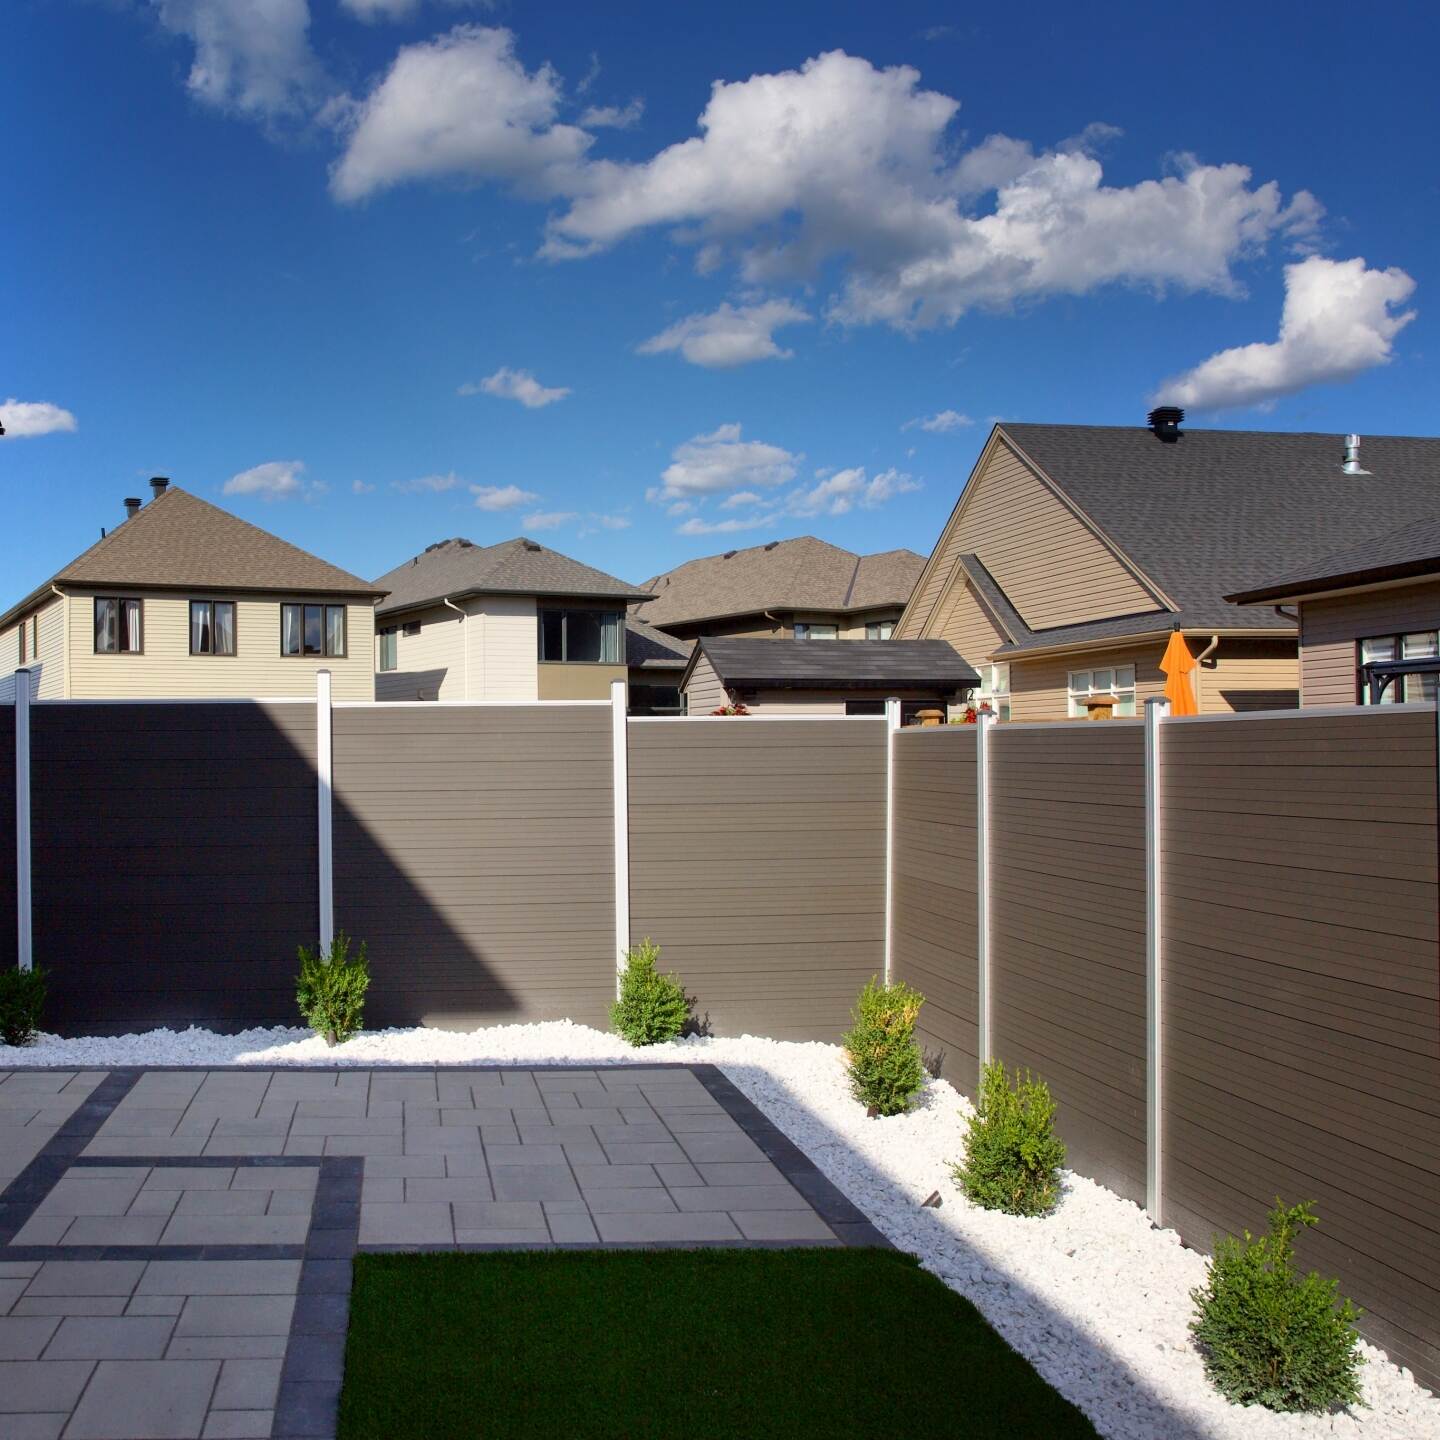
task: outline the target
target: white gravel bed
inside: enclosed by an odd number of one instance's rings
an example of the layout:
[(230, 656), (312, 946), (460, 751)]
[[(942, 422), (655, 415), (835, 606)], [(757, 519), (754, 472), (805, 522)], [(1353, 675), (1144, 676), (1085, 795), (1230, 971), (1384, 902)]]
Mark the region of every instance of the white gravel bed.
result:
[[(26, 1066), (196, 1065), (597, 1064), (664, 1060), (715, 1063), (897, 1244), (973, 1303), (1052, 1385), (1084, 1410), (1103, 1435), (1135, 1440), (1163, 1437), (1342, 1437), (1370, 1440), (1440, 1440), (1440, 1401), (1373, 1347), (1365, 1346), (1365, 1410), (1325, 1417), (1279, 1416), (1258, 1408), (1230, 1407), (1211, 1390), (1189, 1340), (1190, 1290), (1203, 1281), (1205, 1261), (1168, 1231), (1154, 1231), (1140, 1208), (1082, 1177), (1067, 1173), (1064, 1198), (1053, 1216), (1035, 1221), (984, 1211), (965, 1202), (950, 1179), (949, 1164), (960, 1155), (968, 1102), (945, 1081), (929, 1081), (916, 1109), (901, 1118), (869, 1119), (848, 1093), (840, 1048), (828, 1044), (779, 1042), (750, 1036), (687, 1040), (636, 1051), (614, 1036), (569, 1022), (491, 1027), (467, 1033), (419, 1029), (367, 1032), (335, 1050), (302, 1028), (257, 1029), (227, 1036), (197, 1029), (72, 1040), (46, 1035), (22, 1050), (0, 1046), (0, 1071)], [(920, 1201), (937, 1189), (944, 1200), (939, 1210), (920, 1208)]]

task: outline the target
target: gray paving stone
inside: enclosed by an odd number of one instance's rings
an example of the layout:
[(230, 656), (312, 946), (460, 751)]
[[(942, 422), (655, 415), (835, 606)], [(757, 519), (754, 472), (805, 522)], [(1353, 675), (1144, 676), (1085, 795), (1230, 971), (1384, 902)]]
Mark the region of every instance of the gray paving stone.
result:
[(269, 1136), (212, 1136), (201, 1153), (207, 1156), (225, 1157), (236, 1156), (279, 1156), (285, 1153), (286, 1140), (283, 1135)]
[(728, 1212), (747, 1240), (801, 1240), (805, 1239), (834, 1240), (834, 1234), (819, 1216), (808, 1209), (788, 1211), (773, 1210)]
[(565, 1152), (559, 1144), (497, 1144), (485, 1146), (485, 1152), (492, 1174), (501, 1167), (547, 1165), (569, 1168)]
[(702, 1186), (677, 1189), (674, 1194), (678, 1209), (689, 1212), (714, 1210), (737, 1211), (811, 1211), (810, 1203), (796, 1190), (787, 1184), (764, 1186)]
[(404, 1181), (405, 1192), (404, 1199), (408, 1202), (452, 1202), (487, 1201), (493, 1197), (488, 1179), (482, 1176), (437, 1179), (429, 1178), (415, 1178)]
[(594, 1144), (597, 1137), (589, 1125), (553, 1125), (521, 1121), (517, 1127), (521, 1144), (562, 1144), (566, 1142)]
[(666, 1189), (605, 1189), (588, 1192), (586, 1198), (591, 1213), (595, 1215), (622, 1213), (676, 1213), (677, 1206)]
[(66, 1245), (105, 1246), (153, 1245), (158, 1242), (168, 1223), (164, 1216), (137, 1215), (116, 1217), (102, 1216), (83, 1216), (74, 1220), (66, 1231), (62, 1243)]
[(201, 1216), (247, 1216), (265, 1214), (270, 1196), (269, 1192), (260, 1190), (187, 1190), (182, 1193), (174, 1214), (178, 1217)]
[(455, 1229), (475, 1230), (488, 1228), (527, 1229), (544, 1232), (546, 1227), (545, 1214), (539, 1202), (485, 1202), (460, 1204), (453, 1206)]
[(445, 1176), (449, 1178), (471, 1178), (484, 1177), (488, 1180), (489, 1171), (484, 1153), (480, 1151), (470, 1152), (449, 1153), (443, 1157)]
[(27, 1287), (26, 1296), (96, 1296), (115, 1295), (127, 1297), (134, 1291), (145, 1270), (145, 1262), (140, 1260), (106, 1261), (57, 1261), (46, 1261)]
[(367, 1174), (362, 1183), (361, 1203), (403, 1203), (405, 1196), (405, 1180), (399, 1177), (389, 1178), (372, 1178)]
[(664, 1123), (676, 1135), (695, 1133), (743, 1133), (742, 1128), (724, 1111), (715, 1112), (673, 1113), (667, 1116)]
[(392, 1178), (425, 1177), (440, 1177), (446, 1174), (446, 1157), (442, 1155), (395, 1155), (366, 1157), (364, 1168), (365, 1180)]
[(574, 1164), (573, 1171), (583, 1190), (617, 1188), (657, 1188), (662, 1183), (655, 1170), (649, 1165)]
[(702, 1162), (695, 1167), (708, 1185), (722, 1186), (755, 1184), (770, 1185), (787, 1183), (783, 1174), (774, 1164), (768, 1161), (753, 1162)]
[(137, 1294), (130, 1299), (125, 1311), (125, 1315), (173, 1316), (178, 1315), (183, 1307), (185, 1297), (176, 1295), (158, 1295)]
[(11, 1311), (13, 1316), (63, 1316), (67, 1315), (98, 1316), (120, 1315), (126, 1313), (127, 1301), (125, 1296), (28, 1296), (17, 1301)]
[(27, 1414), (5, 1415), (0, 1421), (0, 1436), (5, 1440), (57, 1440), (69, 1416), (68, 1412), (47, 1414)]
[(146, 1182), (145, 1189), (166, 1191), (187, 1190), (229, 1190), (236, 1173), (234, 1168), (219, 1166), (195, 1166), (189, 1167), (163, 1166), (154, 1168)]
[(670, 1131), (660, 1122), (642, 1124), (598, 1124), (593, 1127), (594, 1137), (604, 1145), (640, 1143), (668, 1142), (673, 1139)]
[(172, 1317), (71, 1317), (64, 1319), (45, 1352), (47, 1360), (150, 1360), (163, 1358), (175, 1322)]
[(309, 1191), (282, 1191), (270, 1192), (267, 1198), (268, 1202), (265, 1208), (265, 1213), (271, 1215), (310, 1215), (314, 1204), (314, 1193)]
[(300, 1260), (275, 1260), (217, 1261), (192, 1261), (158, 1260), (148, 1262), (136, 1288), (136, 1293), (191, 1296), (210, 1295), (250, 1296), (295, 1294), (302, 1270)]
[(184, 1192), (180, 1191), (150, 1190), (142, 1190), (131, 1204), (128, 1214), (137, 1215), (156, 1215), (168, 1217), (174, 1210)]
[(611, 1143), (604, 1146), (605, 1151), (612, 1164), (619, 1164), (683, 1162), (688, 1156), (675, 1141), (644, 1143)]
[(75, 1404), (95, 1367), (92, 1361), (18, 1361), (0, 1363), (0, 1414), (8, 1416), (16, 1413), (69, 1411)]
[[(334, 1156), (362, 1156), (397, 1155), (404, 1153), (405, 1137), (397, 1134), (372, 1136), (329, 1136), (324, 1139), (323, 1154)], [(289, 1147), (298, 1140), (302, 1143), (312, 1137), (295, 1137), (287, 1141), (286, 1154), (292, 1153)]]
[(449, 1205), (445, 1203), (403, 1204), (387, 1204), (361, 1205), (359, 1244), (412, 1244), (449, 1243), (454, 1239)]
[(61, 1322), (59, 1317), (36, 1316), (32, 1317), (13, 1316), (0, 1318), (0, 1361), (21, 1361), (38, 1359)]
[(482, 1144), (478, 1125), (462, 1126), (441, 1126), (407, 1130), (404, 1136), (404, 1153), (409, 1155), (445, 1153), (451, 1151), (478, 1150)]
[(678, 1139), (687, 1157), (693, 1162), (744, 1162), (757, 1163), (766, 1160), (764, 1153), (744, 1134), (731, 1135), (698, 1133), (680, 1135)]
[(36, 1215), (101, 1216), (123, 1216), (138, 1193), (148, 1172), (142, 1170), (113, 1175), (106, 1171), (96, 1171), (93, 1179), (85, 1170), (71, 1170), (60, 1179), (35, 1210)]
[(231, 1359), (224, 1362), (218, 1384), (211, 1402), (212, 1408), (226, 1410), (273, 1410), (279, 1386), (283, 1361), (276, 1359)]
[(223, 1360), (235, 1358), (284, 1358), (288, 1337), (284, 1335), (262, 1336), (213, 1336), (172, 1338), (167, 1354), (168, 1359), (209, 1360)]
[(561, 1214), (549, 1217), (551, 1237), (556, 1243), (595, 1243), (598, 1239), (596, 1228), (590, 1217), (586, 1215)]
[(291, 1134), (311, 1136), (361, 1136), (398, 1135), (403, 1133), (404, 1123), (401, 1117), (319, 1117), (297, 1116), (291, 1128)]
[(290, 1192), (313, 1192), (317, 1186), (320, 1172), (318, 1167), (289, 1165), (285, 1166), (239, 1167), (234, 1172), (234, 1177), (229, 1187), (232, 1192), (254, 1189)]
[(489, 1229), (456, 1231), (456, 1243), (460, 1245), (501, 1245), (528, 1248), (540, 1248), (550, 1246), (552, 1242), (548, 1230), (512, 1229), (495, 1228)]
[(721, 1240), (737, 1240), (742, 1238), (740, 1232), (725, 1213), (718, 1212), (685, 1214), (610, 1214), (596, 1216), (595, 1222), (602, 1241), (627, 1242), (669, 1242), (698, 1243)]
[(203, 1434), (203, 1440), (264, 1440), (272, 1434), (273, 1420), (273, 1410), (234, 1411), (212, 1410), (208, 1416)]
[(166, 1223), (160, 1244), (304, 1244), (310, 1223), (307, 1215), (207, 1216), (177, 1216)]
[(688, 1162), (661, 1163), (655, 1167), (657, 1173), (664, 1183), (670, 1188), (701, 1185), (705, 1183), (698, 1171)]
[(32, 1276), (40, 1270), (41, 1261), (12, 1261), (0, 1259), (0, 1278), (27, 1278)]
[(511, 1165), (495, 1170), (492, 1182), (495, 1199), (499, 1201), (538, 1201), (580, 1199), (580, 1192), (569, 1169), (546, 1165), (536, 1166)]
[(202, 1153), (206, 1142), (206, 1136), (138, 1137), (97, 1134), (87, 1145), (82, 1153), (88, 1157), (112, 1157), (153, 1156), (176, 1157), (197, 1156)]
[(11, 1243), (18, 1245), (54, 1245), (59, 1243), (74, 1221), (72, 1217), (62, 1216), (31, 1216), (16, 1234)]
[(66, 1430), (67, 1440), (181, 1440), (201, 1434), (219, 1362), (161, 1360), (133, 1362), (101, 1361)]
[(289, 1332), (295, 1297), (286, 1295), (203, 1295), (189, 1297), (174, 1329), (176, 1338), (193, 1337), (249, 1336), (285, 1335)]

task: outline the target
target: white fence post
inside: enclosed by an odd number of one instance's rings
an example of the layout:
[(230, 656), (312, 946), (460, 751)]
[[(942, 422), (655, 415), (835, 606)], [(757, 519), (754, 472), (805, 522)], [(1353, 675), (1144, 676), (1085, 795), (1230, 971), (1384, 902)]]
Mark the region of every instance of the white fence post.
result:
[(627, 685), (624, 680), (614, 680), (611, 685), (613, 776), (615, 899), (616, 991), (618, 999), (621, 974), (624, 966), (624, 957), (630, 946), (630, 906), (628, 812), (628, 744)]
[(18, 969), (29, 972), (33, 966), (32, 889), (31, 845), (30, 672), (27, 667), (14, 671), (15, 787), (17, 949)]
[(891, 981), (893, 930), (893, 891), (895, 848), (895, 814), (894, 781), (896, 736), (901, 723), (901, 700), (895, 696), (885, 700), (886, 742), (886, 829), (885, 852), (884, 937), (884, 979), (887, 986)]
[(990, 866), (991, 816), (989, 762), (990, 740), (997, 718), (993, 712), (981, 711), (977, 714), (976, 759), (977, 806), (976, 813), (977, 852), (977, 1049), (981, 1071), (992, 1059), (991, 1026), (990, 943)]
[(332, 675), (328, 669), (320, 669), (316, 675), (316, 711), (318, 826), (317, 838), (318, 880), (319, 942), (322, 952), (328, 952), (334, 938), (332, 801), (333, 795)]
[(1146, 853), (1146, 1210), (1153, 1224), (1163, 1224), (1162, 1106), (1163, 1102), (1163, 959), (1161, 926), (1162, 910), (1162, 851), (1160, 825), (1161, 787), (1161, 723), (1169, 712), (1169, 701), (1154, 697), (1146, 701), (1144, 727)]

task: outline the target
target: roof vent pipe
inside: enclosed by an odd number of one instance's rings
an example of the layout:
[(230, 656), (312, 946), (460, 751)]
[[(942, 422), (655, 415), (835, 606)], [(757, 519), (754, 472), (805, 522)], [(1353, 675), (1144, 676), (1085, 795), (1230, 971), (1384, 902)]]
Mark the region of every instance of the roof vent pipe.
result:
[(1350, 433), (1345, 438), (1343, 473), (1350, 475), (1367, 475), (1371, 473), (1363, 468), (1360, 462), (1359, 453), (1361, 438), (1358, 434)]
[(1171, 406), (1159, 406), (1149, 412), (1147, 418), (1149, 427), (1158, 438), (1167, 443), (1173, 443), (1181, 437), (1180, 426), (1184, 419), (1185, 412), (1182, 408)]
[(160, 476), (155, 476), (150, 479), (149, 483), (152, 490), (152, 500), (157, 499), (167, 490), (169, 483), (168, 477)]
[(141, 507), (141, 499), (134, 497), (128, 497), (124, 499), (124, 504), (126, 515), (126, 519), (132, 519), (138, 512)]

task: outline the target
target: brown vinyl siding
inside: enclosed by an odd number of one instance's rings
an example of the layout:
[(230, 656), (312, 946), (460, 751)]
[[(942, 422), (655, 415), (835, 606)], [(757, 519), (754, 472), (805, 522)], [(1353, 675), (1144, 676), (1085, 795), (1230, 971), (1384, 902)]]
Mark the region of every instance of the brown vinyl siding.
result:
[(16, 868), (15, 735), (13, 705), (0, 703), (0, 878), (0, 934), (0, 969), (12, 968), (17, 962)]
[(892, 979), (908, 982), (926, 997), (917, 1032), (923, 1046), (940, 1062), (940, 1073), (966, 1095), (974, 1096), (977, 1073), (977, 979), (976, 726), (902, 730), (896, 736), (893, 780), (894, 816)]
[(877, 719), (769, 721), (737, 720), (640, 722), (630, 726), (631, 936), (651, 936), (662, 948), (662, 969), (676, 969), (695, 998), (697, 1012), (719, 1034), (759, 1033), (785, 1039), (835, 1040), (847, 1026), (851, 1004), (866, 980), (884, 968), (886, 729)]
[(1117, 721), (1040, 729), (999, 725), (991, 738), (991, 977), (992, 1053), (1009, 1067), (1024, 1067), (1047, 1079), (1058, 1106), (1057, 1126), (1068, 1147), (1070, 1166), (1142, 1204), (1145, 1192), (1145, 834), (1143, 721)]
[(1436, 721), (1433, 709), (1396, 711), (1167, 725), (1164, 732), (1165, 1140), (1166, 1219), (1189, 1243), (1208, 1248), (1213, 1233), (1259, 1228), (1275, 1197), (1315, 1200), (1322, 1224), (1299, 1240), (1300, 1264), (1332, 1274), (1364, 1310), (1363, 1332), (1432, 1385), (1440, 1374), (1440, 1266), (1434, 1198), (1440, 1191), (1440, 971), (1437, 967)]
[(373, 974), (366, 1021), (379, 1025), (424, 1024), (449, 1028), (567, 1018), (604, 1027), (615, 971), (613, 805), (611, 714), (606, 707), (499, 706), (338, 708), (334, 713), (335, 922), (370, 946)]
[(193, 1023), (231, 1030), (258, 1023), (296, 1023), (294, 984), (296, 946), (314, 941), (318, 922), (314, 706), (247, 704), (39, 704), (32, 710), (33, 928), (36, 960), (50, 973), (47, 1025), (64, 1033), (114, 1032)]
[(1364, 638), (1440, 628), (1440, 581), (1302, 602), (1301, 607), (1301, 681), (1303, 705), (1348, 705), (1357, 702), (1357, 640)]

